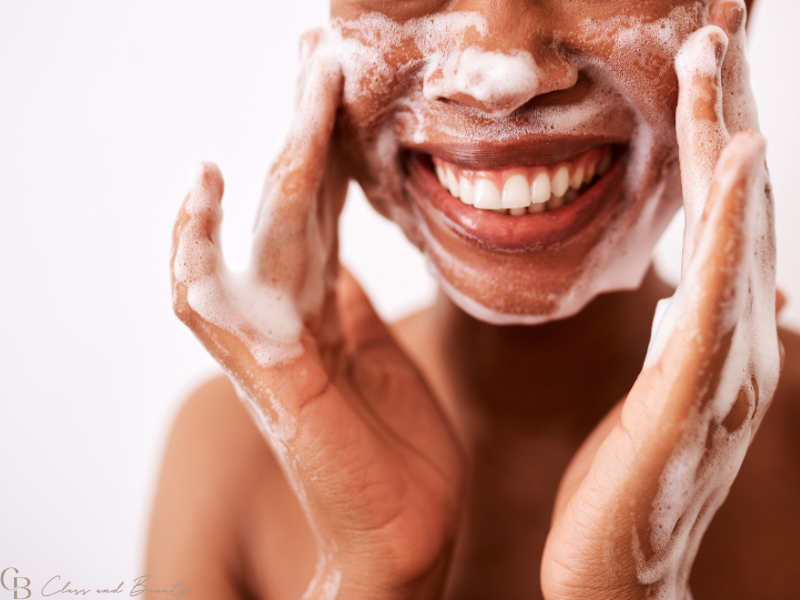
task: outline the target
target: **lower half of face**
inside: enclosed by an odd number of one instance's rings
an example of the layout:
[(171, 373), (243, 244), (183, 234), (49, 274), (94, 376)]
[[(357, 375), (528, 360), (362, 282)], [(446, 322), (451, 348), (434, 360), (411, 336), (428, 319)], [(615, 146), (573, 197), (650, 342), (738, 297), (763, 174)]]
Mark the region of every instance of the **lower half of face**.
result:
[[(432, 272), (453, 301), (476, 318), (496, 324), (535, 324), (574, 315), (600, 293), (638, 287), (649, 266), (652, 249), (682, 202), (674, 125), (677, 89), (672, 62), (677, 43), (703, 21), (699, 11), (684, 10), (662, 44), (645, 43), (655, 30), (657, 36), (674, 11), (664, 7), (663, 16), (636, 22), (642, 54), (630, 65), (632, 49), (608, 42), (608, 34), (579, 37), (582, 52), (560, 53), (558, 60), (572, 61), (573, 79), (541, 94), (517, 95), (502, 108), (503, 95), (478, 90), (450, 71), (456, 82), (441, 97), (425, 92), (432, 68), (421, 54), (411, 61), (405, 80), (390, 68), (381, 69), (377, 81), (350, 87), (358, 92), (345, 97), (338, 135), (352, 172), (376, 210), (399, 225), (411, 241), (426, 255)], [(511, 52), (491, 52), (483, 67), (504, 73), (503, 56), (516, 56)], [(547, 77), (547, 69), (542, 67), (535, 76)], [(629, 34), (627, 43), (636, 45), (635, 36)], [(537, 56), (532, 64), (547, 62)]]

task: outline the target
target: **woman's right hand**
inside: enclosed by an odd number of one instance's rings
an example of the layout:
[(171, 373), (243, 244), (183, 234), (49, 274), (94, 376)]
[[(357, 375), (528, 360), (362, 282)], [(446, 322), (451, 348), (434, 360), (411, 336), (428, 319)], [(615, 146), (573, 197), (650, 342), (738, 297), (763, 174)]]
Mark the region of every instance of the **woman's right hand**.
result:
[(331, 598), (337, 590), (344, 598), (434, 598), (440, 595), (456, 531), (465, 476), (464, 462), (453, 435), (428, 386), (410, 360), (401, 351), (354, 279), (337, 265), (337, 223), (347, 189), (347, 177), (332, 148), (332, 134), (343, 86), (340, 66), (326, 50), (323, 32), (305, 35), (299, 101), (289, 137), (270, 173), (256, 226), (252, 266), (244, 276), (234, 276), (225, 268), (218, 242), (223, 182), (217, 167), (203, 164), (191, 185), (175, 224), (171, 262), (174, 310), (228, 374), (270, 444), (298, 498), (319, 541), (318, 572), (305, 598)]

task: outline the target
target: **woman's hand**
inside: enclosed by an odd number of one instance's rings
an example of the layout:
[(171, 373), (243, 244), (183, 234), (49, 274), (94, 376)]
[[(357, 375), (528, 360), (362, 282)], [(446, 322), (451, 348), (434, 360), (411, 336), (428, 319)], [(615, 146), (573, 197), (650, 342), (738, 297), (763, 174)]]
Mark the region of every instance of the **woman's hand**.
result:
[(227, 271), (217, 242), (223, 184), (219, 171), (212, 165), (203, 166), (192, 184), (175, 225), (172, 263), (174, 310), (228, 373), (275, 454), (304, 509), (319, 542), (318, 572), (305, 598), (358, 598), (437, 598), (441, 590), (456, 529), (465, 469), (453, 436), (426, 383), (394, 341), (354, 279), (338, 267), (337, 223), (347, 189), (347, 179), (331, 139), (343, 84), (339, 64), (327, 53), (322, 32), (304, 36), (304, 64), (297, 110), (288, 141), (272, 169), (256, 226), (253, 263), (247, 274), (237, 277)]
[(710, 7), (711, 23), (688, 38), (676, 61), (680, 88), (677, 121), (686, 221), (682, 280), (654, 335), (643, 370), (627, 398), (614, 409), (585, 442), (562, 479), (541, 568), (545, 599), (657, 598), (681, 600), (691, 598), (687, 579), (706, 528), (727, 494), (777, 386), (782, 356), (775, 321), (775, 249), (772, 200), (765, 162), (765, 142), (759, 133), (744, 53), (744, 3), (739, 0), (717, 0)]

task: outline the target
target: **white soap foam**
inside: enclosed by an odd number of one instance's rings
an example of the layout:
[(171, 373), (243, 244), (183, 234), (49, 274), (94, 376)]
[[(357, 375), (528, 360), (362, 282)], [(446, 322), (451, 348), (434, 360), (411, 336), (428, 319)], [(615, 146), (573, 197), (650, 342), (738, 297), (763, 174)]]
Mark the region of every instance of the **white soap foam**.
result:
[(468, 47), (458, 53), (435, 53), (429, 63), (424, 77), (423, 94), (427, 99), (433, 101), (445, 97), (452, 97), (457, 94), (467, 95), (480, 102), (487, 108), (486, 113), (493, 117), (501, 117), (509, 115), (533, 97), (541, 87), (542, 74), (533, 57), (528, 51), (518, 50), (510, 54), (482, 50), (476, 47)]
[[(651, 331), (651, 338), (646, 355), (643, 370), (648, 368), (655, 364), (661, 356), (665, 345), (670, 335), (674, 329), (674, 319), (668, 321), (664, 318), (668, 312), (674, 296), (662, 299), (657, 303)], [(678, 314), (674, 310), (673, 315)], [(663, 332), (661, 329), (662, 325), (664, 328)]]
[(441, 13), (428, 17), (410, 20), (400, 25), (383, 14), (375, 12), (365, 14), (354, 20), (332, 19), (332, 28), (325, 40), (342, 66), (345, 77), (345, 87), (343, 100), (347, 104), (380, 90), (385, 78), (392, 78), (406, 70), (418, 67), (423, 61), (412, 58), (394, 71), (383, 58), (409, 42), (414, 44), (425, 56), (447, 61), (447, 57), (440, 53), (444, 41), (464, 40), (467, 33), (485, 34), (487, 30), (486, 20), (479, 12), (463, 12)]
[(185, 211), (190, 218), (178, 242), (174, 264), (174, 275), (177, 282), (185, 286), (187, 303), (201, 318), (240, 340), (260, 365), (266, 367), (283, 364), (302, 354), (302, 347), (299, 342), (302, 331), (302, 323), (292, 300), (285, 293), (259, 282), (252, 271), (236, 274), (227, 269), (219, 249), (218, 240), (208, 240), (202, 225), (207, 221), (218, 224), (222, 217), (222, 211), (218, 200), (211, 190), (205, 188), (200, 178), (202, 170), (194, 175), (193, 191), (185, 205)]
[(301, 600), (309, 600), (312, 598), (319, 598), (319, 600), (335, 600), (338, 596), (342, 581), (342, 574), (340, 570), (333, 568), (335, 554), (338, 553), (338, 547), (335, 541), (331, 541), (327, 546), (317, 535), (317, 540), (319, 553), (315, 570), (315, 574)]
[(342, 573), (338, 569), (328, 574), (323, 584), (323, 595), (320, 600), (335, 600), (338, 594), (342, 578)]
[(688, 38), (676, 57), (675, 66), (682, 88), (677, 109), (677, 125), (693, 142), (692, 147), (682, 149), (682, 176), (686, 217), (684, 263), (691, 256), (696, 230), (711, 184), (711, 177), (719, 157), (730, 138), (725, 126), (723, 112), (723, 95), (716, 97), (715, 110), (717, 121), (693, 119), (693, 109), (697, 101), (706, 99), (707, 92), (692, 85), (696, 77), (710, 78), (718, 85), (720, 74), (716, 56), (716, 46), (720, 45), (723, 54), (727, 48), (727, 37), (721, 29), (709, 26), (695, 32)]
[[(648, 544), (650, 551), (646, 557), (637, 530), (632, 533), (633, 551), (638, 563), (638, 575), (641, 583), (652, 586), (652, 597), (667, 599), (686, 588), (690, 569), (704, 534), (713, 516), (726, 497), (778, 384), (780, 359), (774, 308), (774, 278), (775, 256), (772, 238), (773, 219), (771, 203), (762, 199), (767, 173), (759, 163), (760, 173), (753, 183), (743, 229), (747, 235), (738, 270), (731, 274), (733, 295), (716, 310), (720, 328), (733, 334), (718, 385), (709, 401), (693, 407), (681, 439), (673, 451), (660, 477), (659, 488), (652, 506)], [(699, 310), (693, 305), (703, 301), (699, 278), (704, 263), (716, 249), (712, 239), (707, 235), (698, 241), (694, 256), (685, 270), (684, 279), (693, 286), (681, 285), (665, 310), (657, 311), (654, 334), (645, 369), (656, 363), (673, 334), (690, 334), (682, 330)], [(731, 430), (724, 424), (741, 392), (746, 395), (748, 412), (743, 421)], [(739, 173), (730, 171), (719, 176), (721, 189), (732, 189)], [(698, 331), (689, 335), (694, 343), (708, 345)], [(703, 350), (710, 353), (719, 348), (708, 347)]]

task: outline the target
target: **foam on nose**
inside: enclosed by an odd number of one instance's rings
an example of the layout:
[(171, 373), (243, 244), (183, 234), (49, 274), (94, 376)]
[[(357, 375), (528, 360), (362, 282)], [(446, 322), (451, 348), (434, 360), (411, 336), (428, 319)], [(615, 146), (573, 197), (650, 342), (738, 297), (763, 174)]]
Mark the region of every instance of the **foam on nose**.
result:
[(490, 116), (497, 118), (507, 116), (526, 103), (537, 94), (542, 80), (542, 74), (532, 55), (528, 51), (518, 50), (510, 54), (494, 51), (485, 51), (473, 46), (459, 51), (445, 54), (441, 53), (433, 57), (424, 78), (423, 93), (427, 99), (432, 100), (462, 96), (469, 96), (479, 102)]

